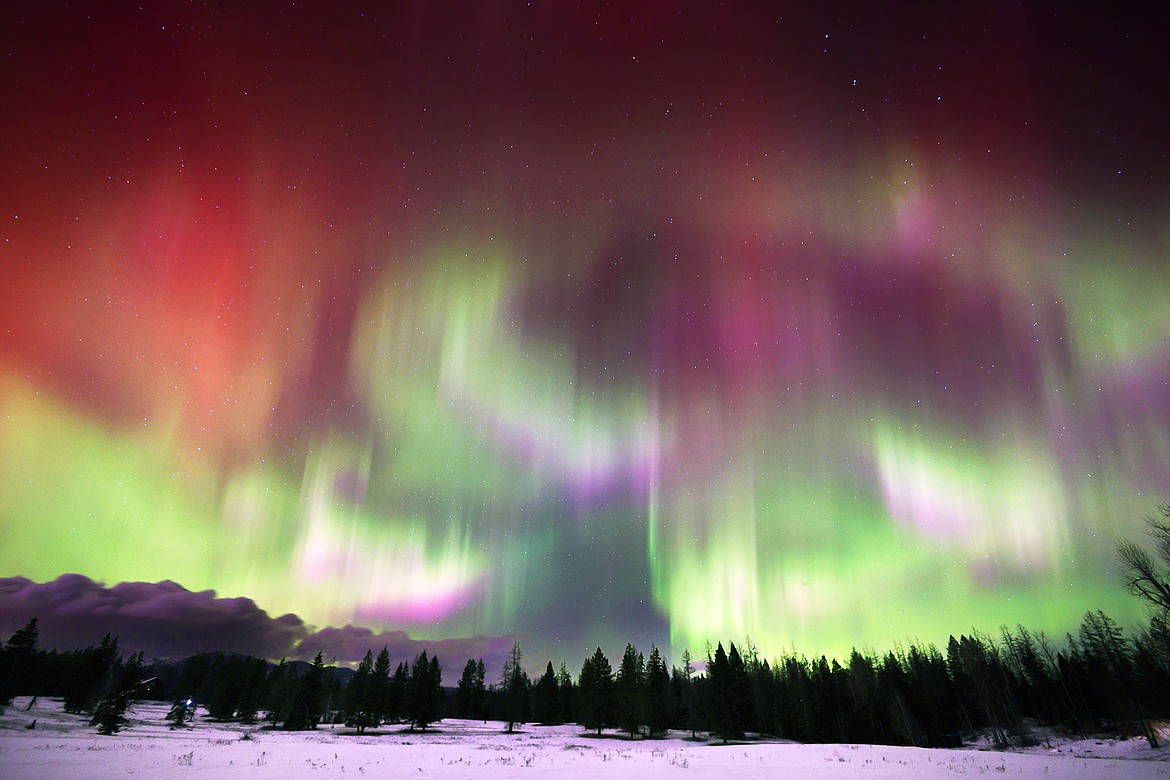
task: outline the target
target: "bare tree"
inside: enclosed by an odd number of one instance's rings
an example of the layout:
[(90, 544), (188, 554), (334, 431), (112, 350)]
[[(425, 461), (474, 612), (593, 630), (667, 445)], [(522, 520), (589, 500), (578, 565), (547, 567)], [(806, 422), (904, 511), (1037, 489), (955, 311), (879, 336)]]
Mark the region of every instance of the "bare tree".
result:
[(1153, 542), (1156, 555), (1151, 555), (1147, 549), (1129, 541), (1123, 541), (1118, 544), (1117, 553), (1122, 564), (1125, 587), (1133, 594), (1145, 600), (1163, 613), (1170, 612), (1170, 502), (1163, 502), (1157, 506), (1157, 516), (1146, 518), (1147, 534)]

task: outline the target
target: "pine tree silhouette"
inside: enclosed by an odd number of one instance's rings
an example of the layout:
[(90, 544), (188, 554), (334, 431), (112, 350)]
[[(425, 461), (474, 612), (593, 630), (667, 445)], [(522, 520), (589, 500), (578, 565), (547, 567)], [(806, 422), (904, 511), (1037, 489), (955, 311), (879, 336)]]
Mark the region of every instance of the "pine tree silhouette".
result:
[(596, 729), (599, 736), (603, 727), (610, 725), (613, 702), (613, 675), (610, 663), (599, 646), (594, 654), (584, 661), (579, 679), (577, 715), (579, 724), (590, 730)]
[(302, 678), (284, 726), (285, 731), (315, 730), (322, 716), (324, 685), (324, 663), (322, 653), (318, 651), (310, 668)]
[(424, 649), (412, 666), (409, 681), (406, 687), (406, 713), (411, 722), (411, 730), (417, 727), (421, 732), (438, 719), (442, 693), (441, 682), (441, 669), (437, 657), (429, 659)]
[(533, 716), (536, 722), (546, 724), (560, 723), (560, 713), (557, 677), (550, 660), (544, 673), (533, 687), (532, 694)]
[(646, 672), (646, 723), (650, 736), (655, 737), (666, 733), (669, 726), (670, 710), (669, 704), (670, 688), (670, 677), (665, 662), (656, 646), (653, 644)]
[(390, 703), (390, 664), (388, 647), (384, 646), (375, 659), (370, 674), (368, 692), (371, 717), (371, 726), (375, 727), (391, 720)]
[(521, 664), (523, 656), (519, 642), (515, 641), (505, 663), (501, 678), (501, 690), (503, 694), (504, 718), (507, 724), (507, 733), (512, 733), (516, 724), (521, 724), (527, 721), (531, 710), (529, 695), (529, 680)]
[(98, 703), (90, 722), (90, 726), (97, 726), (99, 733), (107, 736), (115, 734), (121, 730), (127, 722), (125, 715), (129, 703), (127, 694), (119, 692), (103, 697)]
[(638, 735), (644, 719), (645, 702), (644, 689), (644, 662), (632, 644), (627, 644), (616, 678), (614, 685), (618, 724), (623, 731), (627, 731), (632, 738)]
[(33, 688), (38, 681), (32, 680), (36, 658), (36, 646), (39, 636), (38, 619), (34, 617), (23, 627), (14, 633), (0, 650), (0, 707), (11, 703), (13, 697)]
[(457, 685), (454, 703), (454, 713), (457, 718), (473, 718), (475, 715), (473, 703), (476, 695), (477, 664), (475, 659), (468, 659)]
[(345, 691), (343, 706), (345, 713), (345, 722), (347, 726), (356, 728), (359, 734), (363, 733), (365, 729), (376, 724), (372, 696), (372, 676), (374, 663), (372, 653), (368, 650)]

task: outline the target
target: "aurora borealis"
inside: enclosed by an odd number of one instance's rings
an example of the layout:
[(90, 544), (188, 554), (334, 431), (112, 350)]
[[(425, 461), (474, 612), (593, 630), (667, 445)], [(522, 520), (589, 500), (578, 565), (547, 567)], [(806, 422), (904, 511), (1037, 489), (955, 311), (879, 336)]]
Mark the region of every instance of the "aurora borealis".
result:
[(1170, 169), (1165, 144), (1165, 32), (1141, 13), (991, 2), (941, 14), (933, 4), (818, 10), (787, 3), (414, 3), (298, 7), (264, 3), (11, 3), (2, 13), (0, 253), (0, 575), (44, 582), (72, 572), (104, 583), (169, 581), (298, 616), (316, 628), (352, 626), (434, 640), (519, 635), (536, 663), (632, 642), (700, 653), (706, 641), (751, 639), (763, 653), (832, 653), (1020, 623), (1061, 637), (1091, 608), (1130, 623), (1142, 610), (1118, 585), (1113, 549), (1170, 490)]

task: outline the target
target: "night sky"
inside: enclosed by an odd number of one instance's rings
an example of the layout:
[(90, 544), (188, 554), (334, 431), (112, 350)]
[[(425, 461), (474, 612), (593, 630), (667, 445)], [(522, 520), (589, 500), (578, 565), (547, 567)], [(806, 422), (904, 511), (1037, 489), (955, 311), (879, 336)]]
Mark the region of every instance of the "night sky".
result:
[(573, 671), (593, 645), (618, 654), (627, 640), (702, 655), (706, 641), (753, 641), (767, 658), (789, 650), (832, 655), (1020, 623), (1060, 638), (1091, 608), (1133, 625), (1143, 610), (1119, 585), (1114, 549), (1170, 491), (1170, 179), (1166, 28), (1149, 12), (1058, 3), (824, 4), (769, 2), (417, 2), (389, 3), (4, 3), (0, 24), (0, 634), (35, 614), (87, 643), (112, 626), (159, 653), (193, 643), (278, 656), (324, 648), (344, 663), (387, 641), (446, 640), (443, 664), (456, 670), (470, 653), (496, 657), (518, 637), (535, 665), (565, 657)]

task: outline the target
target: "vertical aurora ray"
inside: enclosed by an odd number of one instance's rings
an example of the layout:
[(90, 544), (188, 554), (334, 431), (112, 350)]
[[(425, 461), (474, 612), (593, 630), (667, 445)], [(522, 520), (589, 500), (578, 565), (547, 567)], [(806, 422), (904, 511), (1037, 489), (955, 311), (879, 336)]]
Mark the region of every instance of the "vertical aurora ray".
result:
[[(897, 200), (871, 243), (896, 249), (893, 255), (855, 256), (851, 246), (810, 261), (778, 239), (762, 261), (743, 251), (722, 253), (715, 295), (699, 295), (718, 337), (711, 346), (687, 346), (670, 370), (684, 376), (688, 368), (717, 362), (722, 368), (700, 393), (665, 410), (683, 432), (663, 458), (648, 503), (648, 547), (656, 601), (670, 617), (673, 643), (695, 647), (715, 636), (750, 638), (767, 652), (786, 647), (839, 654), (859, 646), (954, 631), (953, 625), (993, 627), (1028, 617), (1041, 628), (1058, 634), (1074, 622), (1088, 600), (1132, 619), (1138, 608), (1118, 592), (1110, 560), (1118, 520), (1140, 516), (1139, 497), (1165, 490), (1164, 420), (1152, 399), (1163, 395), (1147, 370), (1165, 361), (1118, 354), (1119, 336), (1105, 345), (1087, 307), (1108, 307), (1093, 287), (1060, 290), (1076, 276), (1053, 272), (1084, 261), (1025, 230), (987, 244), (987, 262), (929, 263), (919, 259), (936, 221), (912, 200)], [(1151, 324), (1142, 329), (1115, 319), (1123, 333), (1145, 333), (1156, 344), (1158, 303), (1130, 316)], [(1108, 361), (1117, 361), (1108, 378), (1098, 374)], [(1086, 376), (1100, 376), (1100, 386), (1085, 386)], [(677, 387), (659, 392), (685, 399)]]

